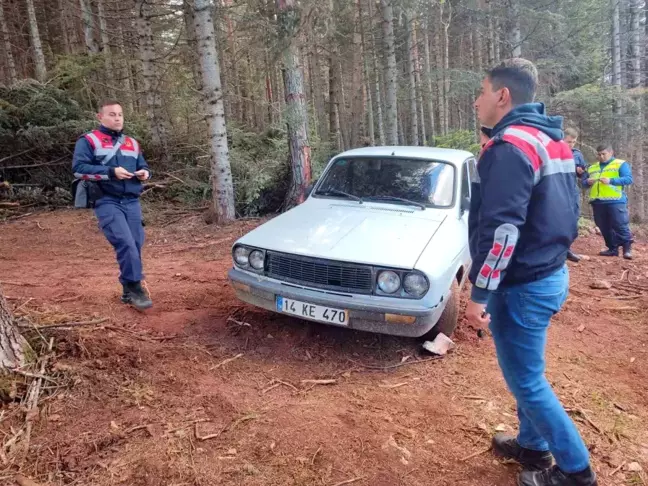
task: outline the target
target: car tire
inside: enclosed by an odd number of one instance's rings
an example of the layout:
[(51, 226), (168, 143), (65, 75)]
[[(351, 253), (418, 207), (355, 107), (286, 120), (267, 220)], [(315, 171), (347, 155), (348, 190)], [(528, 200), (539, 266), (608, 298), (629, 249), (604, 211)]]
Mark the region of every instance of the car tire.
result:
[(460, 288), (457, 281), (453, 280), (449, 299), (441, 316), (435, 326), (422, 337), (426, 340), (433, 340), (441, 332), (450, 338), (457, 327), (460, 309)]

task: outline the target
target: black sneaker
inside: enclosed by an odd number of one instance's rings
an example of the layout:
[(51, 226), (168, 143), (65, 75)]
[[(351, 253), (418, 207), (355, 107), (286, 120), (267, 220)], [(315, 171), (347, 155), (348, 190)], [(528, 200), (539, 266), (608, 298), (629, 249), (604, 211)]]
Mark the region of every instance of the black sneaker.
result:
[(496, 434), (492, 440), (493, 452), (495, 456), (506, 459), (514, 460), (520, 464), (526, 469), (539, 471), (551, 467), (553, 462), (551, 453), (548, 451), (537, 451), (524, 448), (520, 445), (515, 437), (505, 434)]
[(576, 263), (580, 262), (581, 258), (582, 257), (578, 255), (569, 250), (567, 254), (567, 260)]
[(146, 292), (142, 287), (140, 282), (135, 282), (131, 283), (123, 284), (123, 294), (121, 298), (121, 301), (126, 304), (130, 304), (138, 310), (143, 311), (152, 307), (153, 303)]
[(563, 472), (556, 466), (542, 471), (523, 471), (518, 478), (518, 486), (598, 486), (596, 475), (593, 470), (589, 467), (585, 470), (581, 472), (573, 474), (568, 474)]
[(618, 257), (619, 255), (618, 249), (615, 250), (611, 249), (607, 249), (607, 250), (602, 251), (598, 254), (601, 256), (612, 257)]

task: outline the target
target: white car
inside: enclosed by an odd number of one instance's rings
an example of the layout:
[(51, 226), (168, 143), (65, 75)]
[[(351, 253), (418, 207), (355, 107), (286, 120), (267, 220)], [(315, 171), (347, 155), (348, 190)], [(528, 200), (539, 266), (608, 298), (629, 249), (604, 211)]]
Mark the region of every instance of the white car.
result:
[(233, 247), (234, 266), (228, 275), (239, 299), (258, 307), (312, 321), (355, 329), (395, 335), (432, 338), (441, 331), (449, 337), (457, 326), (459, 290), (467, 277), (471, 263), (468, 241), (468, 211), (470, 199), (470, 182), (476, 173), (475, 158), (470, 152), (441, 148), (390, 146), (361, 148), (344, 152), (332, 159), (304, 203), (256, 228), (238, 240)]

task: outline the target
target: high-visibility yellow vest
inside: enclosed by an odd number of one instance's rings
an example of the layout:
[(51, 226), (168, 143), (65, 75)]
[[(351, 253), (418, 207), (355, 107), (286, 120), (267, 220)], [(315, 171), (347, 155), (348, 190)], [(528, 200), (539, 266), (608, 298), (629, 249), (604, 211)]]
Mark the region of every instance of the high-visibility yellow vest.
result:
[(605, 167), (601, 168), (601, 164), (597, 163), (591, 166), (588, 170), (589, 178), (596, 180), (590, 189), (589, 200), (620, 200), (623, 196), (623, 186), (608, 184), (608, 185), (598, 182), (602, 178), (614, 179), (620, 176), (619, 171), (621, 166), (625, 161), (617, 159), (612, 159)]

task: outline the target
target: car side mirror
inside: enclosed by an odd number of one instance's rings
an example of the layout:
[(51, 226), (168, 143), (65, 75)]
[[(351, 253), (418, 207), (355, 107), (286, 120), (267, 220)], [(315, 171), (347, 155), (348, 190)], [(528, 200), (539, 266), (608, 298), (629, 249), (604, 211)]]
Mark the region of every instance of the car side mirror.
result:
[(465, 212), (469, 211), (470, 207), (470, 196), (464, 195), (461, 199), (461, 203), (460, 208), (462, 213)]

